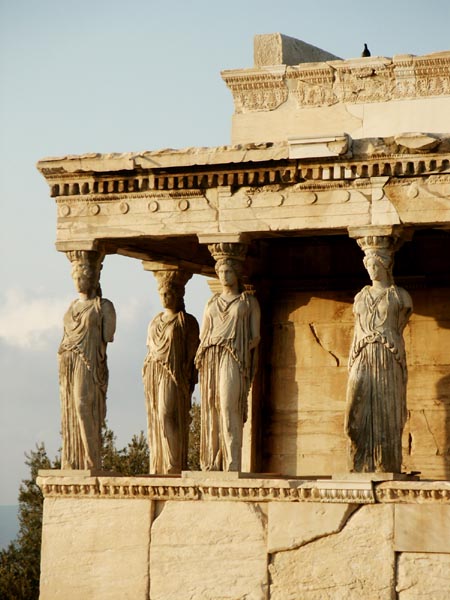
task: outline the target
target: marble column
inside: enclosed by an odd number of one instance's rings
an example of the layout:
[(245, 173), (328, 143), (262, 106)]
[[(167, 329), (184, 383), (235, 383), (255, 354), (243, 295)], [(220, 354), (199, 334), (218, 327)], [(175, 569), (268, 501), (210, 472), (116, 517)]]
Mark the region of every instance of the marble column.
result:
[(392, 273), (394, 254), (401, 242), (396, 235), (365, 235), (357, 238), (357, 243), (364, 252), (364, 264), (371, 281), (355, 297), (353, 308), (355, 322), (353, 339), (350, 351), (345, 430), (349, 440), (348, 462), (350, 472), (401, 472), (402, 458), (401, 440), (407, 413), (406, 401), (407, 369), (403, 331), (412, 313), (412, 300), (407, 291), (395, 285)]
[(106, 395), (108, 380), (108, 373), (106, 352), (107, 344), (113, 341), (116, 325), (116, 317), (113, 304), (102, 297), (100, 285), (100, 274), (104, 253), (93, 250), (73, 250), (66, 253), (72, 265), (72, 275), (79, 297), (71, 303), (64, 317), (64, 333), (58, 352), (59, 360), (59, 377), (62, 429), (62, 469), (101, 469), (101, 431), (106, 417)]
[(201, 402), (201, 429), (200, 460), (202, 470), (233, 471), (241, 471), (243, 426), (247, 418), (249, 390), (257, 368), (257, 350), (260, 339), (260, 307), (254, 295), (244, 289), (242, 277), (247, 248), (246, 244), (234, 242), (217, 242), (207, 246), (215, 261), (215, 268), (220, 284), (220, 291), (212, 296), (205, 308), (200, 337), (200, 344), (195, 360), (200, 376)]
[(173, 267), (165, 269), (154, 269), (161, 301), (164, 310), (154, 317), (148, 326), (147, 347), (148, 351), (143, 365), (143, 379), (146, 401), (151, 474), (175, 474), (187, 469), (190, 414), (192, 393), (197, 380), (197, 374), (194, 364), (194, 358), (199, 342), (199, 327), (196, 319), (185, 311), (184, 301), (185, 285), (193, 274)]

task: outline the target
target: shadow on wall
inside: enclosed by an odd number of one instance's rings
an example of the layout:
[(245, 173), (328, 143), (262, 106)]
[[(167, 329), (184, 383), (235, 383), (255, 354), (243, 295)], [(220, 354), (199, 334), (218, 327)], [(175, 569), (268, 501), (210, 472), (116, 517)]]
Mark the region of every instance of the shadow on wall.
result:
[(446, 417), (445, 421), (446, 425), (445, 430), (444, 444), (442, 450), (443, 461), (445, 477), (446, 480), (450, 480), (450, 372), (449, 374), (440, 379), (436, 386), (439, 399), (446, 408)]
[(429, 290), (416, 290), (411, 294), (415, 305), (415, 312), (410, 325), (410, 342), (408, 362), (409, 373), (408, 390), (408, 420), (403, 441), (403, 460), (406, 469), (420, 471), (423, 478), (442, 479), (450, 479), (450, 288), (436, 288)]
[(403, 440), (403, 461), (407, 471), (420, 471), (423, 479), (450, 479), (450, 232), (432, 230), (416, 232), (411, 242), (406, 243), (400, 251), (396, 265), (399, 283), (409, 291), (413, 299), (414, 309), (409, 326), (405, 332), (409, 376), (408, 385), (408, 417)]
[[(270, 300), (272, 340), (268, 364), (270, 372), (263, 437), (264, 469), (289, 475), (323, 475), (346, 470), (347, 441), (343, 429), (346, 395), (348, 354), (353, 330), (353, 296), (370, 281), (362, 263), (362, 254), (355, 241), (336, 236), (332, 238), (313, 238), (276, 241), (270, 248), (272, 296)], [(404, 332), (409, 376), (407, 396), (408, 417), (403, 440), (403, 462), (405, 471), (421, 471), (423, 478), (445, 479), (450, 477), (450, 234), (444, 232), (420, 231), (397, 252), (394, 270), (395, 281), (412, 295), (414, 306), (413, 315)]]

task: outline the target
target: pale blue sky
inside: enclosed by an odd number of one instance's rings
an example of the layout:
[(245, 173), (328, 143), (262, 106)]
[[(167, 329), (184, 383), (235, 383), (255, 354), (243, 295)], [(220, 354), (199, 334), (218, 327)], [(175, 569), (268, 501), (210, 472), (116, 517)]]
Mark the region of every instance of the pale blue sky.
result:
[[(1, 485), (0, 504), (15, 504), (20, 480), (25, 476), (24, 453), (43, 440), (52, 456), (59, 447), (59, 404), (56, 361), (63, 312), (74, 296), (68, 260), (54, 249), (55, 229), (55, 208), (46, 184), (34, 165), (42, 157), (89, 152), (124, 152), (174, 147), (223, 145), (229, 142), (233, 99), (219, 75), (222, 69), (251, 67), (254, 34), (278, 32), (307, 41), (344, 58), (358, 57), (365, 41), (374, 55), (421, 54), (450, 49), (450, 4), (445, 0), (380, 0), (376, 2), (279, 0), (176, 1), (58, 0), (0, 0), (0, 166), (1, 237), (0, 344), (0, 457)], [(110, 378), (108, 421), (124, 446), (133, 433), (146, 428), (144, 402), (140, 377), (148, 321), (160, 310), (152, 275), (144, 272), (139, 262), (117, 257), (106, 258), (102, 279), (103, 294), (115, 303), (119, 319), (116, 341), (109, 348)], [(188, 285), (187, 308), (200, 319), (208, 288), (199, 278)]]

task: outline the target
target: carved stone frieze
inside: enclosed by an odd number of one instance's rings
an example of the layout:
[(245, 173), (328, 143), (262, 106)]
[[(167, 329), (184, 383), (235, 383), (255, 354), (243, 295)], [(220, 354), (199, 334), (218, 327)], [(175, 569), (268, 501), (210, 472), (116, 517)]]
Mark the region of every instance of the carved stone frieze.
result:
[(376, 485), (374, 490), (376, 501), (382, 503), (450, 503), (450, 483), (446, 481), (430, 482), (419, 482), (412, 484), (408, 482), (386, 482)]
[(124, 498), (146, 498), (154, 500), (205, 500), (209, 501), (220, 500), (254, 502), (284, 501), (289, 502), (316, 502), (370, 504), (375, 502), (371, 484), (367, 483), (363, 485), (343, 483), (326, 484), (322, 486), (320, 482), (310, 481), (291, 482), (265, 481), (263, 485), (245, 480), (239, 480), (232, 484), (228, 481), (213, 482), (213, 481), (182, 483), (158, 477), (158, 481), (148, 478), (92, 478), (87, 482), (51, 477), (53, 478), (39, 478), (39, 484), (45, 497), (102, 497), (123, 499)]
[(307, 107), (314, 106), (328, 106), (337, 102), (338, 100), (333, 89), (334, 76), (334, 72), (329, 66), (322, 66), (315, 69), (300, 67), (290, 71), (287, 75), (288, 80), (296, 81), (295, 94), (298, 105)]
[(415, 62), (416, 90), (417, 95), (422, 96), (437, 96), (450, 94), (450, 59), (447, 55), (433, 58), (417, 58)]
[(288, 99), (288, 88), (291, 90), (300, 108), (328, 106), (338, 102), (353, 103), (382, 102), (408, 98), (441, 96), (450, 94), (450, 52), (445, 52), (438, 55), (418, 57), (403, 55), (392, 58), (375, 57), (363, 60), (343, 60), (291, 66), (285, 67), (285, 74), (278, 68), (273, 72), (266, 68), (222, 72), (223, 78), (233, 94), (236, 113), (275, 109)]
[(284, 75), (285, 73), (284, 68), (282, 70), (270, 71), (264, 70), (255, 74), (243, 72), (228, 76), (225, 71), (222, 75), (233, 94), (236, 113), (248, 112), (258, 110), (273, 110), (277, 108), (287, 100), (288, 96), (288, 89)]
[(325, 480), (255, 479), (239, 479), (232, 481), (208, 479), (205, 474), (202, 480), (180, 478), (148, 477), (91, 477), (85, 478), (49, 476), (38, 478), (38, 484), (46, 498), (69, 497), (87, 498), (94, 497), (124, 499), (181, 500), (200, 500), (213, 501), (218, 500), (256, 502), (271, 502), (275, 501), (290, 502), (345, 503), (356, 504), (391, 503), (450, 503), (450, 486), (448, 482), (388, 481), (380, 483)]
[(377, 61), (373, 64), (356, 66), (353, 65), (338, 67), (335, 72), (335, 79), (333, 83), (333, 91), (338, 101), (348, 103), (382, 102), (392, 98), (392, 90), (395, 86), (392, 66), (384, 64), (384, 62)]

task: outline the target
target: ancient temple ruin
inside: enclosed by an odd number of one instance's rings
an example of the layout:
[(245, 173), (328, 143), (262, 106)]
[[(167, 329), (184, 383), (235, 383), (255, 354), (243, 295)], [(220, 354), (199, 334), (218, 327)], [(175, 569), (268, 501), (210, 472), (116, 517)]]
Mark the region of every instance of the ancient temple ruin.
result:
[[(258, 366), (249, 394), (240, 469), (135, 477), (115, 477), (87, 468), (42, 473), (38, 481), (45, 496), (42, 556), (41, 598), (213, 599), (360, 598), (383, 599), (444, 598), (450, 595), (450, 197), (450, 51), (423, 56), (372, 57), (344, 60), (281, 34), (255, 36), (255, 67), (221, 73), (235, 101), (230, 146), (103, 155), (95, 154), (43, 159), (38, 164), (57, 206), (57, 250), (67, 253), (95, 252), (102, 257), (117, 253), (142, 262), (146, 271), (170, 270), (216, 278), (213, 245), (245, 248), (243, 283), (262, 308)], [(408, 374), (405, 413), (398, 418), (400, 469), (350, 469), (345, 427), (349, 356), (354, 329), (353, 298), (369, 281), (362, 258), (381, 250), (395, 260), (394, 283), (412, 298), (413, 309), (403, 333), (405, 355), (392, 365), (406, 361)], [(391, 354), (398, 351), (387, 338), (383, 343)]]

